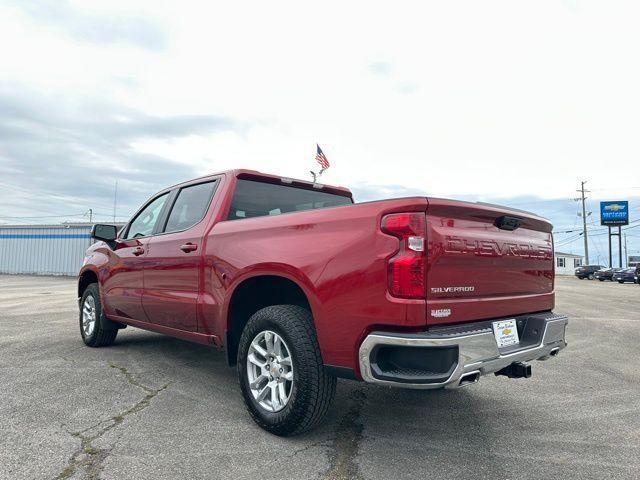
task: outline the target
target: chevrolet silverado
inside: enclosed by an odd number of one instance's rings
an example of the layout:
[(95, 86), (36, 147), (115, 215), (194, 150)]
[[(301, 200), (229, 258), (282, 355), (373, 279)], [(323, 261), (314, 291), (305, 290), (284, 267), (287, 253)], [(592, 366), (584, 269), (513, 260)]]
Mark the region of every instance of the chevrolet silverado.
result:
[(111, 225), (94, 225), (92, 236), (97, 241), (88, 249), (78, 280), (80, 333), (85, 344), (92, 347), (111, 345), (119, 330), (129, 325), (224, 349), (229, 365), (235, 365), (246, 408), (259, 426), (278, 435), (293, 435), (313, 427), (324, 417), (334, 395), (337, 377), (403, 388), (455, 388), (478, 382), (481, 376), (492, 373), (515, 379), (532, 375), (529, 361), (549, 359), (565, 347), (567, 317), (554, 313), (554, 276), (552, 226), (546, 219), (524, 211), (487, 204), (421, 197), (354, 203), (350, 190), (245, 170), (233, 170), (200, 178), (164, 189), (147, 201), (120, 231)]

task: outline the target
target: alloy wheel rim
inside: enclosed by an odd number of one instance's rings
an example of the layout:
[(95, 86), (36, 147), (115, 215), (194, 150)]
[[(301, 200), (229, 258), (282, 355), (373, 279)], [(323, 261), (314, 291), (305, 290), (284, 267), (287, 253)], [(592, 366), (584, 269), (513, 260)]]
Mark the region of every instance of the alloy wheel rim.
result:
[(294, 380), (294, 374), (291, 351), (282, 337), (273, 331), (262, 331), (252, 341), (249, 347), (246, 364), (247, 374), (250, 390), (257, 403), (264, 409), (270, 412), (277, 412), (285, 408), (291, 396)]
[(85, 299), (82, 312), (82, 328), (86, 338), (87, 337), (91, 336), (95, 328), (96, 318), (96, 309), (95, 300), (92, 295), (88, 295)]

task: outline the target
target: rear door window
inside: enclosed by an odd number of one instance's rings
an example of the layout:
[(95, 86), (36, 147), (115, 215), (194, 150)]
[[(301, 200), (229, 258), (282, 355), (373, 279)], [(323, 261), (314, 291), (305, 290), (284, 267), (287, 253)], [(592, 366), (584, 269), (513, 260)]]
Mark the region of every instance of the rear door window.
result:
[(171, 209), (164, 231), (167, 233), (185, 230), (199, 223), (204, 217), (213, 196), (218, 181), (209, 181), (209, 182), (192, 185), (181, 188)]
[(238, 179), (227, 220), (233, 220), (264, 216), (270, 216), (299, 211), (327, 208), (353, 204), (352, 198), (322, 191), (311, 190), (285, 185), (281, 185), (255, 181)]

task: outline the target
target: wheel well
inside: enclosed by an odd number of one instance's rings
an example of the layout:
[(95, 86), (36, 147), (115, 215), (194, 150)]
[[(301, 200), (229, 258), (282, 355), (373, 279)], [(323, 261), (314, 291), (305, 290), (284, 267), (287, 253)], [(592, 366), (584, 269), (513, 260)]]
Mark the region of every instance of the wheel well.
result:
[(236, 365), (237, 351), (240, 338), (245, 325), (253, 314), (264, 307), (275, 305), (296, 305), (311, 311), (307, 297), (299, 286), (294, 282), (286, 278), (277, 276), (260, 276), (247, 279), (236, 288), (230, 302), (228, 320), (228, 330), (226, 336), (227, 361), (229, 365)]
[(98, 281), (97, 275), (93, 271), (89, 270), (83, 273), (80, 278), (78, 284), (78, 297), (81, 297), (88, 286), (93, 283), (97, 283)]

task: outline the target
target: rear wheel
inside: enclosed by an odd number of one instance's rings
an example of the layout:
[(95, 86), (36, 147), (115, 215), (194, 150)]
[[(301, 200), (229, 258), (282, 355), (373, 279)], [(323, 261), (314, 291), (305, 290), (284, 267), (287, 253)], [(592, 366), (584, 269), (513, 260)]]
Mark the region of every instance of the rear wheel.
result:
[(310, 312), (302, 307), (291, 305), (277, 305), (261, 309), (250, 318), (244, 329), (239, 343), (237, 369), (241, 389), (247, 409), (256, 423), (265, 430), (280, 436), (294, 435), (306, 431), (320, 422), (327, 412), (335, 392), (336, 379), (325, 372)]
[(618, 283), (622, 284), (625, 282), (623, 280), (619, 280)]
[(589, 280), (593, 280), (595, 278), (594, 275), (595, 274), (589, 274), (588, 277)]
[(606, 280), (603, 278), (598, 278), (598, 280), (602, 282)]
[(94, 283), (88, 286), (83, 293), (80, 304), (80, 313), (79, 320), (81, 336), (85, 344), (91, 347), (98, 347), (107, 346), (113, 344), (117, 335), (118, 330), (116, 325), (112, 325), (104, 316), (101, 305), (98, 285)]

